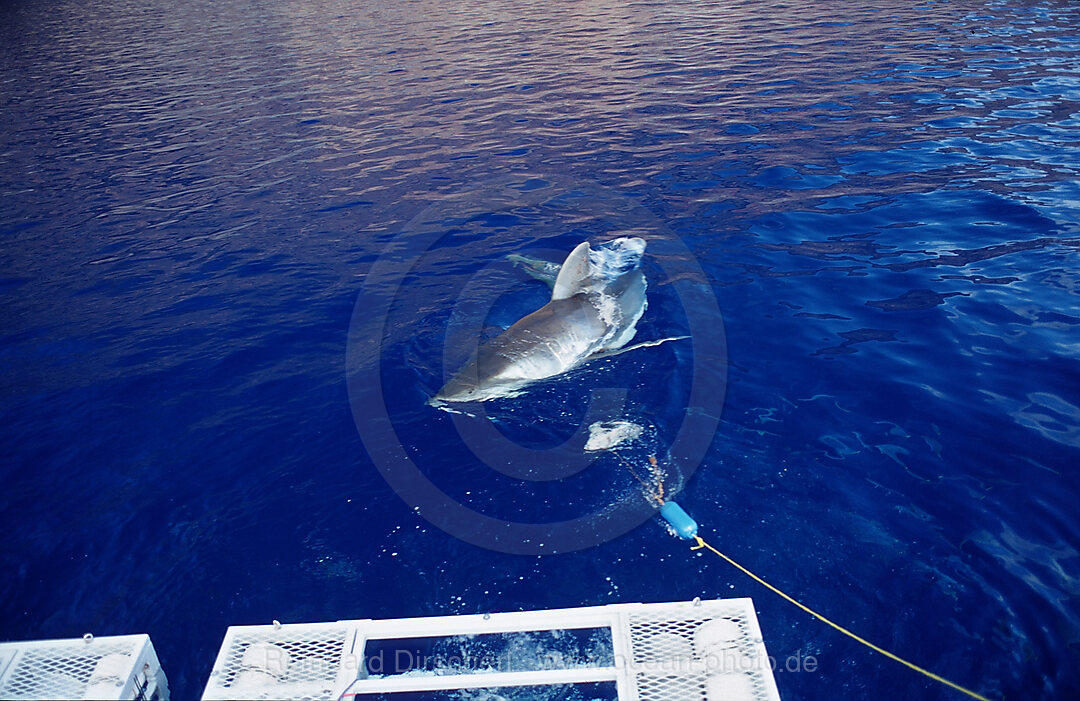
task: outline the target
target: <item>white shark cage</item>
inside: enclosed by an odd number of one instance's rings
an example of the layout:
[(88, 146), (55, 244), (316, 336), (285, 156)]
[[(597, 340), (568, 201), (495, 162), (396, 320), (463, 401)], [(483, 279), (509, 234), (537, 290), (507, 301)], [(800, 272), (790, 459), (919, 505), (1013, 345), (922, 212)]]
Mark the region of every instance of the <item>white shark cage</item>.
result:
[(113, 636), (96, 638), (89, 635), (77, 639), (0, 643), (0, 699), (70, 699), (167, 701), (169, 694), (167, 681), (148, 635)]
[(438, 617), (229, 627), (202, 699), (334, 699), (402, 701), (471, 698), (611, 699), (621, 701), (780, 701), (770, 663), (750, 598), (651, 604), (624, 604), (555, 610)]

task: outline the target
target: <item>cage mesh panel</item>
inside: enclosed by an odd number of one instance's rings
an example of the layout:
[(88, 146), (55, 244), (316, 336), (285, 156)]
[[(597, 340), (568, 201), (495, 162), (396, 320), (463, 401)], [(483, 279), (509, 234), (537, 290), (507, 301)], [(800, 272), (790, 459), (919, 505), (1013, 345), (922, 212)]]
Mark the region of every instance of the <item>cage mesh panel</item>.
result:
[[(286, 627), (276, 630), (272, 628), (239, 632), (231, 638), (218, 683), (226, 689), (233, 686), (241, 672), (250, 668), (244, 665), (244, 654), (252, 645), (267, 644), (276, 646), (288, 652), (289, 662), (286, 674), (278, 680), (282, 685), (286, 685), (290, 692), (310, 699), (329, 698), (337, 675), (347, 637), (352, 633), (350, 628), (338, 626), (313, 630), (307, 625), (305, 630), (299, 632)], [(244, 688), (243, 693), (256, 698), (275, 698), (275, 693), (281, 694), (271, 688)]]
[[(753, 692), (745, 701), (764, 701), (770, 698), (769, 685), (764, 675), (772, 675), (769, 661), (760, 655), (761, 638), (756, 637), (745, 607), (722, 601), (700, 603), (694, 606), (674, 608), (651, 607), (630, 613), (628, 619), (634, 668), (640, 670), (635, 676), (640, 701), (705, 701), (709, 675), (729, 674), (746, 676), (744, 687)], [(731, 623), (730, 630), (738, 632), (733, 639), (723, 645), (706, 648), (695, 646), (695, 634), (702, 625), (715, 620), (725, 620)]]
[(6, 681), (0, 688), (0, 699), (38, 699), (83, 698), (92, 675), (99, 661), (107, 655), (119, 654), (131, 656), (133, 666), (139, 650), (130, 642), (112, 642), (99, 639), (90, 644), (79, 640), (67, 645), (54, 645), (25, 651)]
[(705, 698), (704, 675), (665, 675), (637, 674), (636, 679), (637, 689), (640, 701), (697, 701)]

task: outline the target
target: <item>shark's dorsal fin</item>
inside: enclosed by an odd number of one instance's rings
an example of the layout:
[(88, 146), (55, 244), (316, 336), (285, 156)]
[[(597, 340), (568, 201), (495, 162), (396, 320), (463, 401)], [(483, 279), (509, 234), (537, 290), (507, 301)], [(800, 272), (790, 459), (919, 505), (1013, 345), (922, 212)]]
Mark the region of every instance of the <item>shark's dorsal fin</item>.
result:
[(591, 249), (587, 241), (578, 245), (566, 258), (555, 281), (553, 288), (552, 300), (567, 299), (587, 288), (591, 284), (589, 254)]

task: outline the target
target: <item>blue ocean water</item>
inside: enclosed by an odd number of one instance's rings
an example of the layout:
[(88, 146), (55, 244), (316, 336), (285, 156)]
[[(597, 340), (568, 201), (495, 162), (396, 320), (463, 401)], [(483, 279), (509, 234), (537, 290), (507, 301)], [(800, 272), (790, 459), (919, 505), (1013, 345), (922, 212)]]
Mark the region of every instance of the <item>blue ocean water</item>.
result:
[[(713, 544), (795, 596), (881, 645), (993, 698), (1063, 699), (1080, 697), (1080, 555), (1077, 550), (1080, 448), (1080, 6), (1067, 1), (842, 2), (434, 2), (11, 0), (0, 5), (0, 360), (0, 572), (0, 639), (150, 633), (178, 699), (200, 695), (226, 625), (426, 615), (752, 595), (784, 699), (959, 697), (840, 636), (712, 557), (691, 553), (661, 527), (624, 467), (609, 456), (581, 463), (581, 426), (599, 418), (626, 418), (648, 429), (628, 459), (658, 455), (673, 492)], [(441, 412), (424, 404), (478, 333), (489, 335), (545, 302), (548, 290), (505, 256), (557, 259), (580, 241), (644, 236), (650, 301), (637, 338), (694, 337), (595, 363), (487, 408), (486, 420)], [(511, 526), (579, 520), (548, 556)], [(810, 656), (818, 666), (789, 673), (785, 661)], [(447, 502), (410, 491), (434, 484)]]

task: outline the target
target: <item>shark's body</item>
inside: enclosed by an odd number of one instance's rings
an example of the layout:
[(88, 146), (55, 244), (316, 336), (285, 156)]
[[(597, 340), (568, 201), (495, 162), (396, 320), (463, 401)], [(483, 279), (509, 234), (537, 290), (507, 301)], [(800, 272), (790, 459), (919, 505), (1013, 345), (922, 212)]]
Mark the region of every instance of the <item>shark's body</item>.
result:
[(591, 248), (587, 242), (580, 244), (567, 258), (556, 277), (551, 300), (544, 307), (524, 317), (494, 339), (480, 347), (470, 360), (440, 391), (431, 402), (437, 404), (483, 400), (514, 395), (531, 382), (564, 373), (592, 358), (619, 350), (635, 336), (637, 324), (646, 307), (646, 280), (639, 266), (646, 242), (639, 238), (622, 238)]

